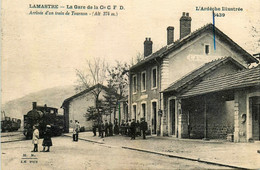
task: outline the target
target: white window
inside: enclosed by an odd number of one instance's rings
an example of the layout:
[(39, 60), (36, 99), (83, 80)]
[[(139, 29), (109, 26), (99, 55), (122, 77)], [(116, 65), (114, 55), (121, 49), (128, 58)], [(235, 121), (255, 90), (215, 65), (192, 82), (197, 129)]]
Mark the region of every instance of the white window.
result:
[(206, 55), (210, 54), (210, 45), (209, 44), (205, 44), (204, 47), (204, 51)]
[(133, 90), (132, 88), (134, 94), (135, 93), (137, 92), (137, 77), (138, 76), (134, 75), (133, 75), (132, 79), (133, 77), (132, 81), (133, 85), (132, 83)]
[(141, 91), (146, 91), (146, 72), (145, 71), (141, 73)]
[(151, 80), (152, 85), (151, 83), (151, 89), (153, 89), (157, 88), (157, 67), (153, 67), (151, 73), (151, 78), (152, 82)]

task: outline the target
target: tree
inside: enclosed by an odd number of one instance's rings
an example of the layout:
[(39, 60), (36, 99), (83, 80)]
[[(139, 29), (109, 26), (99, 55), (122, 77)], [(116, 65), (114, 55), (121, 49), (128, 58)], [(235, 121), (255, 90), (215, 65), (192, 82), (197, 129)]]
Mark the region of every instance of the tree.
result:
[(108, 73), (109, 73), (107, 81), (108, 85), (109, 86), (117, 92), (121, 97), (125, 97), (127, 95), (128, 79), (128, 74), (130, 66), (126, 63), (121, 63), (118, 61), (116, 61), (116, 66), (115, 66), (110, 69), (108, 69)]
[(138, 63), (144, 59), (144, 54), (143, 54), (139, 52), (139, 54), (138, 52), (136, 56), (133, 60), (133, 57), (132, 60), (131, 65), (134, 65)]
[(105, 61), (104, 59), (96, 58), (95, 57), (93, 61), (89, 60), (86, 61), (86, 66), (87, 66), (85, 70), (82, 70), (76, 69), (77, 82), (76, 85), (75, 90), (78, 92), (82, 91), (86, 89), (97, 84), (101, 84), (103, 85), (106, 79), (106, 77), (108, 65)]
[(246, 42), (245, 40), (245, 44), (247, 47), (249, 52), (255, 54), (255, 53), (259, 53), (260, 49), (260, 19), (257, 18), (256, 20), (249, 20), (249, 24), (245, 27), (248, 31), (250, 35), (250, 40), (249, 38)]
[(91, 106), (87, 109), (87, 113), (85, 115), (87, 121), (93, 120), (97, 120), (99, 116), (96, 108), (97, 107)]
[(104, 96), (105, 100), (104, 102), (103, 109), (105, 114), (110, 116), (110, 120), (111, 122), (111, 117), (112, 113), (114, 113), (114, 117), (115, 119), (115, 115), (117, 104), (117, 103), (120, 98), (113, 86), (112, 87), (111, 80), (108, 80), (108, 89), (109, 89), (105, 95)]
[[(94, 58), (94, 60), (93, 61), (87, 60), (87, 66), (86, 71), (76, 69), (77, 83), (75, 89), (77, 92), (82, 91), (89, 88), (93, 86), (95, 86), (95, 87), (91, 92), (93, 95), (95, 99), (95, 108), (97, 112), (98, 117), (98, 121), (101, 121), (102, 117), (102, 111), (101, 113), (102, 107), (102, 101), (99, 99), (101, 91), (102, 91), (102, 86), (104, 83), (106, 79), (106, 77), (108, 65), (103, 59), (98, 58)], [(88, 108), (87, 113), (89, 113), (89, 111), (93, 112), (93, 108)], [(95, 118), (93, 116), (89, 118)]]
[(111, 117), (112, 112), (114, 112), (114, 121), (115, 119), (115, 114), (117, 109), (117, 105), (120, 99), (127, 96), (128, 82), (128, 76), (129, 68), (130, 66), (126, 63), (121, 63), (118, 61), (116, 61), (117, 65), (113, 67), (109, 69), (108, 68), (108, 73), (109, 73), (107, 81), (108, 85), (108, 88), (111, 90), (103, 97), (105, 97), (106, 109), (110, 114), (110, 119)]

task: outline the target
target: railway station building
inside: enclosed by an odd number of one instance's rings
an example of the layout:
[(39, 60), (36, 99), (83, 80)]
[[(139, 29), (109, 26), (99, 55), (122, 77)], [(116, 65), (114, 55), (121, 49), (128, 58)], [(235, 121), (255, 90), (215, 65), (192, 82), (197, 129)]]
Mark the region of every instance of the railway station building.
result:
[[(163, 91), (164, 97), (164, 103), (166, 115), (168, 129), (167, 130), (169, 134), (177, 134), (177, 136), (181, 138), (212, 139), (226, 139), (237, 142), (246, 142), (252, 140), (260, 140), (259, 130), (260, 124), (259, 118), (260, 102), (260, 66), (249, 69), (244, 69), (236, 72), (215, 76), (200, 75), (192, 80), (187, 81), (188, 85), (181, 86), (183, 81), (189, 79), (186, 77), (178, 81), (169, 88)], [(189, 75), (192, 75), (200, 70), (198, 69)]]
[[(96, 107), (96, 104), (95, 93), (99, 92), (99, 100), (104, 101), (105, 99), (104, 95), (105, 96), (108, 92), (112, 91), (107, 87), (103, 85), (99, 84), (97, 84), (87, 89), (68, 98), (64, 100), (64, 101), (61, 107), (64, 109), (65, 125), (65, 132), (69, 133), (69, 129), (74, 127), (74, 124), (75, 120), (79, 121), (81, 126), (85, 128), (85, 130), (92, 130), (93, 121), (87, 121), (86, 112), (87, 114), (87, 109), (91, 106)], [(114, 122), (114, 118), (118, 114), (118, 110), (115, 116), (114, 116), (114, 112), (111, 112), (111, 114), (102, 114), (102, 119), (103, 121), (107, 120), (109, 123), (109, 121)]]
[[(243, 142), (251, 138), (252, 130), (246, 125), (247, 131), (243, 131), (244, 126), (241, 122), (241, 115), (245, 114), (249, 121), (250, 117), (248, 112), (236, 112), (239, 107), (243, 107), (243, 104), (238, 105), (244, 96), (258, 94), (258, 88), (251, 84), (241, 88), (246, 90), (242, 95), (239, 91), (232, 89), (225, 91), (218, 89), (216, 93), (206, 93), (202, 98), (200, 94), (193, 96), (182, 96), (186, 92), (195, 87), (201, 82), (231, 74), (246, 72), (252, 63), (258, 63), (258, 60), (246, 51), (220, 30), (212, 24), (208, 24), (192, 32), (191, 31), (191, 18), (188, 13), (184, 12), (180, 19), (180, 38), (174, 42), (174, 27), (170, 26), (167, 29), (167, 45), (153, 53), (153, 43), (151, 38), (146, 38), (144, 42), (144, 59), (131, 67), (129, 73), (129, 90), (128, 105), (131, 118), (138, 120), (144, 117), (148, 124), (149, 133), (153, 135), (170, 136), (180, 138), (208, 138), (221, 139), (229, 137), (234, 137), (235, 141)], [(258, 103), (258, 100), (253, 97), (251, 102)], [(250, 121), (245, 123), (250, 125)], [(204, 120), (205, 114), (207, 119)], [(239, 82), (234, 83), (239, 85)]]

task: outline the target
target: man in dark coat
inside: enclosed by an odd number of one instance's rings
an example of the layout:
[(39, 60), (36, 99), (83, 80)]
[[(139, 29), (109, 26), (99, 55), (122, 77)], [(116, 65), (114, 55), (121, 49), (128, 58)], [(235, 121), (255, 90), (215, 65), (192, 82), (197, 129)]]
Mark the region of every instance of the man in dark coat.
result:
[(107, 120), (105, 120), (105, 137), (108, 137), (108, 133), (109, 127)]
[(126, 122), (126, 135), (130, 137), (131, 135), (130, 128), (131, 122), (130, 121), (132, 120)]
[(101, 138), (105, 138), (104, 137), (105, 126), (102, 120), (101, 122)]
[(141, 136), (141, 133), (139, 120), (137, 120), (136, 127), (136, 136)]
[(101, 122), (99, 122), (98, 125), (98, 130), (99, 136), (100, 138), (102, 133), (101, 126)]
[[(48, 125), (47, 124), (46, 129), (44, 133), (44, 137), (43, 142), (42, 144), (43, 148), (42, 152), (48, 152), (50, 151), (50, 146), (52, 146), (52, 142), (51, 137), (52, 136), (51, 127), (52, 126)], [(45, 147), (47, 147), (49, 148), (45, 151)]]
[(109, 123), (109, 136), (113, 136), (113, 125), (111, 121)]
[(144, 139), (146, 139), (146, 135), (147, 125), (147, 121), (146, 123), (144, 118), (141, 119), (140, 128), (142, 132), (143, 138)]
[(96, 129), (97, 127), (96, 122), (94, 122), (92, 128), (93, 132), (93, 136), (96, 136)]
[(131, 125), (130, 126), (131, 140), (134, 140), (135, 139), (136, 127), (135, 119), (132, 119)]
[(123, 119), (120, 127), (121, 134), (122, 136), (125, 135), (125, 129), (126, 127)]
[(119, 127), (117, 121), (116, 119), (114, 129), (114, 134), (117, 135), (119, 134)]

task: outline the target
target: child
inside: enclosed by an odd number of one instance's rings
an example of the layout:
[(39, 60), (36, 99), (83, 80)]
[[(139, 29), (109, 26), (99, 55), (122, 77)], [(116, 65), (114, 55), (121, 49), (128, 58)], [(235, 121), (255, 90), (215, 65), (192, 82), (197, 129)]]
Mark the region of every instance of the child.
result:
[(38, 152), (38, 145), (39, 135), (39, 131), (36, 126), (35, 124), (33, 127), (34, 132), (33, 130), (33, 135), (32, 142), (34, 145), (34, 149), (30, 152)]

